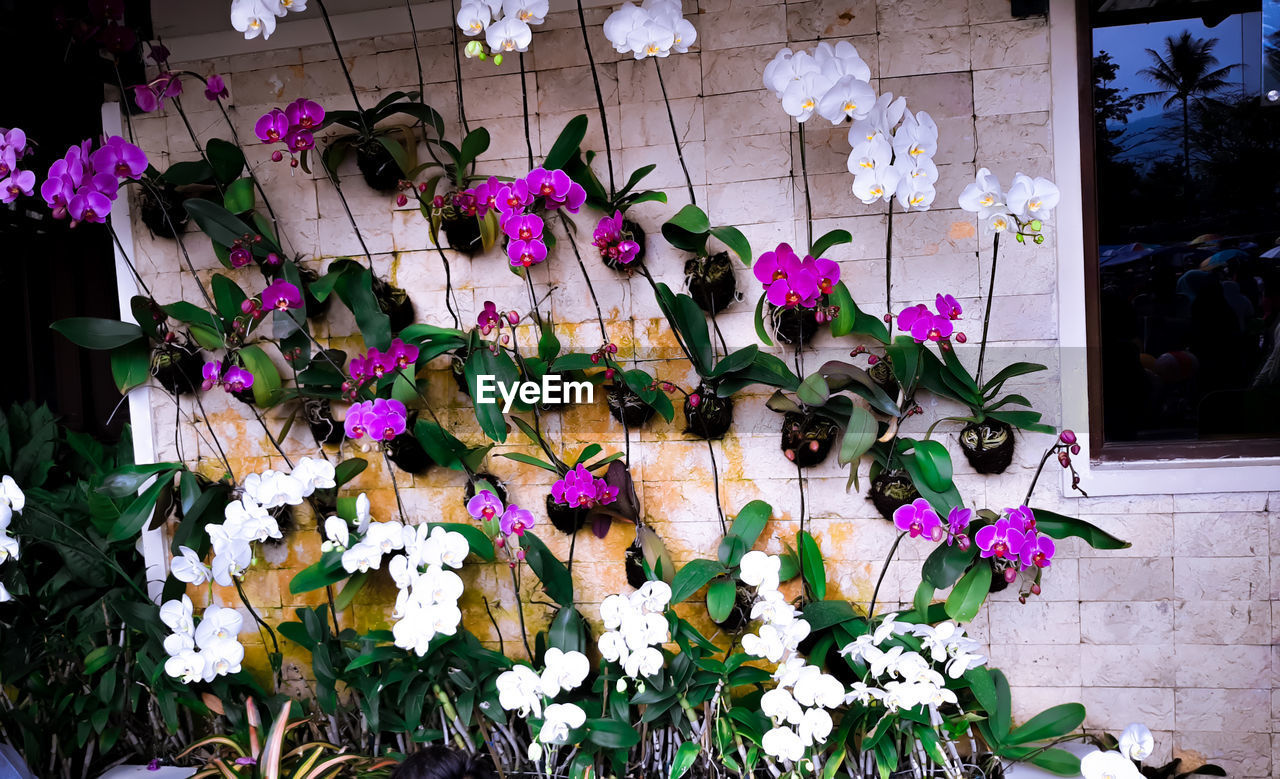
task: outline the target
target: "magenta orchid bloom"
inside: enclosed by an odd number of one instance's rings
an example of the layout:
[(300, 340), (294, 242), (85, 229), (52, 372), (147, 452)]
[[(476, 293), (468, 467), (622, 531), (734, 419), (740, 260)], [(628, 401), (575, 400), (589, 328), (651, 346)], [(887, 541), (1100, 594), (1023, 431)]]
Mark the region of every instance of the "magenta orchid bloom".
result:
[(254, 382), (254, 377), (249, 371), (237, 366), (230, 366), (221, 380), (227, 392), (234, 393), (238, 393), (251, 388)]
[(477, 318), (477, 324), (487, 334), (492, 328), (501, 326), (501, 318), (496, 308), (496, 304), (492, 301), (485, 301), (483, 305), (483, 309)]
[(304, 307), (301, 293), (297, 287), (291, 283), (284, 280), (277, 280), (264, 289), (261, 296), (264, 307), (270, 309), (283, 310), (298, 309)]
[(954, 329), (950, 319), (933, 313), (923, 304), (918, 304), (902, 311), (898, 316), (898, 326), (900, 330), (910, 333), (916, 341), (922, 343), (926, 341), (941, 341), (950, 337)]
[(981, 551), (979, 555), (983, 558), (991, 558), (1012, 560), (1018, 556), (1024, 543), (1024, 533), (1019, 530), (1006, 519), (1000, 519), (996, 523), (984, 527), (976, 532), (975, 541)]
[(504, 221), (503, 226), (504, 233), (511, 239), (527, 242), (541, 238), (544, 230), (544, 222), (542, 218), (533, 214), (513, 214)]
[(894, 511), (893, 518), (895, 527), (900, 531), (908, 533), (911, 538), (923, 537), (932, 540), (937, 540), (941, 533), (941, 520), (925, 498), (919, 498), (909, 504), (905, 504)]
[(528, 241), (518, 240), (509, 241), (507, 252), (511, 265), (515, 267), (529, 267), (543, 262), (547, 255), (547, 246), (540, 240), (532, 240)]
[(221, 361), (208, 361), (202, 367), (202, 379), (201, 390), (208, 391), (219, 384), (221, 380), (222, 370), (222, 365)]
[(490, 176), (488, 180), (472, 189), (467, 191), (473, 198), (477, 209), (478, 215), (484, 217), (489, 211), (498, 209), (497, 200), (500, 191), (504, 185), (495, 177)]
[(231, 250), (229, 254), (229, 260), (233, 268), (241, 268), (249, 265), (252, 261), (252, 253), (246, 248), (240, 246)]
[(939, 315), (952, 320), (960, 319), (963, 312), (962, 308), (956, 299), (952, 295), (939, 293), (936, 297), (935, 303), (935, 307)]
[(621, 265), (630, 264), (639, 255), (640, 246), (636, 241), (624, 239), (623, 232), (624, 220), (620, 211), (615, 211), (615, 215), (602, 217), (593, 234), (593, 244), (599, 249), (603, 259), (612, 260)]
[(274, 108), (259, 118), (255, 125), (255, 135), (264, 143), (274, 143), (282, 141), (289, 132), (290, 124), (285, 112), (278, 108)]
[(947, 545), (955, 543), (963, 549), (967, 549), (969, 542), (967, 530), (974, 512), (970, 509), (956, 506), (952, 508), (947, 517), (948, 532)]
[(107, 139), (102, 147), (92, 153), (90, 161), (95, 174), (108, 174), (118, 179), (138, 179), (147, 171), (148, 163), (145, 153), (138, 147), (126, 141), (121, 136), (112, 136)]
[(396, 368), (401, 369), (407, 368), (415, 364), (420, 354), (420, 350), (418, 346), (411, 344), (407, 344), (397, 337), (392, 342), (387, 355)]
[(0, 203), (8, 204), (13, 202), (20, 196), (29, 196), (33, 194), (36, 181), (36, 177), (34, 171), (15, 170), (7, 177), (0, 181)]
[(812, 307), (818, 303), (820, 292), (817, 275), (811, 267), (807, 267), (788, 244), (782, 243), (773, 251), (762, 254), (754, 267), (754, 273), (764, 286), (768, 302), (777, 307)]
[(499, 528), (503, 535), (513, 535), (522, 536), (524, 531), (532, 527), (536, 523), (532, 513), (513, 504), (507, 507), (499, 522)]
[(1031, 509), (1025, 505), (1014, 508), (1005, 508), (1004, 511), (1011, 525), (1025, 533), (1034, 533), (1036, 530), (1036, 520)]
[(524, 210), (534, 199), (529, 190), (528, 186), (524, 180), (518, 180), (509, 184), (503, 185), (498, 191), (494, 199), (496, 207), (502, 216), (502, 221), (514, 214), (522, 214)]
[(467, 510), (473, 518), (484, 521), (492, 520), (504, 513), (504, 506), (497, 496), (488, 490), (480, 490), (467, 502)]
[(563, 170), (549, 171), (540, 167), (531, 171), (525, 178), (528, 191), (534, 195), (546, 198), (548, 204), (561, 202), (568, 197), (573, 182)]
[(619, 490), (607, 484), (604, 479), (594, 477), (580, 462), (552, 486), (552, 497), (558, 503), (567, 505), (573, 508), (589, 508), (614, 502)]
[(1052, 563), (1051, 559), (1055, 551), (1055, 545), (1052, 539), (1044, 535), (1028, 535), (1025, 539), (1020, 551), (1021, 564), (1023, 568), (1035, 567), (1040, 568), (1050, 567)]
[(229, 97), (229, 92), (224, 79), (219, 75), (216, 74), (209, 76), (206, 82), (206, 87), (204, 92), (206, 99), (212, 102)]
[(13, 202), (20, 196), (31, 196), (34, 192), (36, 177), (33, 171), (20, 170), (17, 165), (27, 153), (27, 140), (25, 132), (18, 128), (7, 130), (0, 128), (0, 203), (8, 204)]
[(325, 117), (325, 109), (314, 101), (303, 98), (299, 98), (285, 108), (284, 112), (290, 126), (307, 130), (313, 130), (319, 126)]
[(807, 255), (802, 262), (803, 266), (810, 270), (816, 278), (818, 289), (824, 295), (830, 295), (833, 291), (835, 286), (840, 280), (840, 266), (834, 261), (824, 258), (814, 258)]
[(344, 429), (348, 438), (358, 440), (367, 435), (374, 440), (389, 441), (406, 432), (407, 412), (402, 402), (395, 400), (380, 399), (353, 404), (349, 410), (344, 425)]

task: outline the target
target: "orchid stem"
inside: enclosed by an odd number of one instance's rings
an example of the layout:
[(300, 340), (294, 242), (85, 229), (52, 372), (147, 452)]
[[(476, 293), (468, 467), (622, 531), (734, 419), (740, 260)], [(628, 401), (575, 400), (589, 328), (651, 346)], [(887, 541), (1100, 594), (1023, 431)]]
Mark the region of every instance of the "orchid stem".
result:
[[(885, 284), (886, 300), (886, 315), (891, 315), (892, 311), (891, 275), (892, 263), (891, 255), (893, 230), (893, 211), (892, 202), (890, 199), (888, 207), (886, 230), (886, 246), (885, 250), (886, 258)], [(889, 329), (892, 333), (892, 322), (890, 320)]]
[[(470, 132), (466, 115), (463, 91), (460, 50), (456, 24), (450, 24), (452, 36), (452, 45), (454, 61), (456, 94), (459, 119), (462, 126), (464, 139)], [(450, 0), (450, 20), (456, 19), (454, 0)]]
[(594, 304), (604, 343), (609, 343), (609, 337), (600, 306), (599, 300), (576, 243), (573, 238), (571, 230), (571, 222), (562, 210), (559, 215), (566, 230), (567, 240), (572, 248)]
[(890, 549), (876, 583), (867, 613), (867, 617), (868, 623), (874, 617), (874, 613), (879, 591), (888, 569), (888, 567), (901, 541), (908, 534), (905, 532), (900, 532), (894, 542)]
[(279, 659), (281, 655), (275, 631), (264, 621), (254, 608), (245, 594), (239, 578), (231, 577), (240, 598), (255, 621), (260, 626), (260, 630), (265, 630), (271, 639), (273, 647), (273, 655), (272, 663), (275, 680), (279, 683)]
[(988, 293), (986, 301), (982, 332), (982, 336), (976, 375), (976, 382), (980, 393), (982, 389), (982, 376), (988, 337), (988, 331), (991, 315), (1000, 237), (1000, 232), (995, 232), (993, 240), (993, 251)]
[(1032, 495), (1048, 459), (1053, 452), (1058, 448), (1056, 444), (1047, 448), (1039, 464), (1026, 494), (1022, 503), (1023, 507), (1029, 505)]
[(255, 405), (250, 404), (252, 412), (274, 447), (292, 471), (294, 464), (284, 451), (272, 432), (271, 431)]
[[(212, 165), (185, 111), (182, 106), (180, 97), (174, 96), (172, 100), (175, 109), (182, 121), (190, 137), (197, 152), (203, 161), (212, 169)], [(216, 175), (213, 178), (214, 184), (219, 193), (225, 195), (225, 188)]]
[(531, 139), (528, 92), (527, 88), (525, 58), (523, 53), (520, 53), (519, 59), (523, 114), (524, 131), (527, 149), (528, 166), (531, 171), (534, 166), (534, 158)]
[(327, 164), (323, 164), (344, 208), (347, 217), (366, 257), (371, 274), (373, 273), (373, 265), (372, 256), (365, 241), (340, 184), (337, 171), (329, 169)]
[(342, 53), (327, 10), (323, 0), (317, 0), (317, 4), (320, 10), (324, 23), (351, 94), (365, 136), (369, 135), (371, 129), (368, 125), (353, 80)]
[[(185, 241), (181, 232), (171, 219), (167, 210), (163, 206), (162, 194), (147, 178), (143, 178), (138, 181), (149, 189), (152, 195), (161, 205), (161, 212), (164, 216), (166, 223), (172, 231), (192, 277), (196, 282), (211, 313), (217, 313), (217, 308), (207, 289), (197, 273), (188, 251), (185, 246)], [(220, 319), (215, 316), (215, 322), (221, 327)]]
[(456, 300), (451, 303), (451, 297), (455, 294), (453, 288), (451, 278), (451, 267), (447, 256), (443, 249), (437, 245), (436, 248), (440, 256), (444, 270), (446, 283), (445, 296), (445, 306), (453, 321), (455, 328), (461, 329), (461, 321), (458, 314), (455, 310)]
[(152, 297), (149, 289), (129, 257), (112, 225), (108, 221), (107, 229), (120, 253), (142, 290), (148, 298)]
[(610, 137), (605, 105), (603, 99), (597, 69), (588, 34), (582, 0), (577, 0), (576, 4), (581, 31), (591, 70), (596, 98), (601, 118), (608, 173), (610, 198), (616, 194), (616, 187), (612, 159)]
[[(283, 240), (278, 219), (265, 190), (252, 165), (246, 164), (245, 168), (261, 198), (273, 225), (277, 238)], [(220, 97), (216, 102), (222, 115), (230, 130), (233, 140), (237, 146), (243, 147), (234, 123), (232, 121)]]
[(800, 121), (798, 138), (800, 159), (805, 200), (807, 247), (813, 248), (813, 219), (810, 188), (807, 170), (805, 123)]
[[(405, 7), (411, 32), (419, 86), (418, 99), (422, 102), (425, 98), (425, 85), (424, 74), (417, 36), (416, 25), (413, 15), (412, 5), (409, 0), (405, 0)], [(456, 15), (453, 0), (450, 0), (450, 19), (454, 19)], [(456, 27), (450, 25), (454, 30), (454, 44), (456, 56)]]
[(401, 495), (394, 472), (394, 466), (387, 451), (384, 447), (382, 451), (386, 466), (387, 466), (394, 493), (396, 497), (397, 505), (400, 515), (401, 522), (406, 523), (408, 519), (402, 500)]
[(523, 610), (523, 603), (520, 594), (519, 573), (518, 575), (519, 564), (510, 569), (513, 583), (514, 594), (521, 631), (522, 641), (528, 657), (531, 662), (535, 659), (529, 643)]
[(690, 197), (690, 203), (696, 206), (696, 196), (687, 165), (683, 153), (681, 144), (661, 70), (660, 62), (657, 58), (653, 58), (669, 121), (678, 158), (683, 172)]

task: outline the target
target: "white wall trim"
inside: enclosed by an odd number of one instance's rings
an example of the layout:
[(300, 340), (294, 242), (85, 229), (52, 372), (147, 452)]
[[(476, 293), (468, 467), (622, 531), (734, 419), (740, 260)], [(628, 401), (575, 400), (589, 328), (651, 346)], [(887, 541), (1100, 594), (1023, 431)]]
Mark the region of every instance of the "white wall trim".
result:
[[(1057, 237), (1059, 325), (1063, 427), (1075, 430), (1086, 453), (1089, 449), (1088, 374), (1086, 360), (1086, 327), (1080, 121), (1080, 100), (1088, 86), (1080, 84), (1077, 57), (1076, 0), (1051, 0), (1049, 13), (1052, 128), (1055, 179), (1064, 195), (1056, 212)], [(1081, 456), (1074, 461), (1084, 487), (1092, 496), (1264, 491), (1280, 482), (1280, 458), (1240, 458), (1205, 460), (1167, 460), (1100, 462)], [(1062, 494), (1071, 496), (1069, 470), (1062, 473)]]
[[(114, 249), (115, 270), (119, 309), (123, 321), (137, 323), (132, 313), (131, 298), (141, 293), (126, 258), (135, 255), (129, 199), (126, 190), (114, 201), (110, 215), (111, 224), (118, 236), (120, 245)], [(151, 401), (152, 387), (144, 384), (130, 392), (128, 398), (134, 460), (138, 465), (156, 462)], [(141, 542), (148, 595), (159, 604), (164, 581), (168, 573), (168, 555), (164, 528), (144, 529), (141, 534)], [(122, 116), (119, 102), (107, 102), (102, 107), (102, 125), (105, 136), (123, 135)], [(143, 487), (149, 486), (151, 479)]]

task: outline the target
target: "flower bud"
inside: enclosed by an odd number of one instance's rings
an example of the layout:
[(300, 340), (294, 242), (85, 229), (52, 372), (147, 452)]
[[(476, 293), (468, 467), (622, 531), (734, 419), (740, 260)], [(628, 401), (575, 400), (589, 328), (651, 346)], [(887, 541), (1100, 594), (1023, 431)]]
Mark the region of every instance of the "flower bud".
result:
[(613, 368), (609, 368), (604, 372), (606, 379), (612, 380), (614, 377), (616, 372)]
[(514, 561), (510, 561), (509, 564), (509, 568), (513, 569), (516, 567), (516, 563)]
[(525, 550), (523, 548), (519, 548), (516, 553), (517, 559), (521, 561), (525, 560), (526, 554)]
[(956, 341), (961, 344), (965, 344), (967, 341), (967, 336), (962, 332), (957, 332), (954, 337)]
[(795, 450), (791, 449), (784, 450), (784, 454), (789, 461), (794, 461), (796, 456)]
[(606, 351), (611, 354), (615, 354), (618, 352), (618, 348), (616, 344), (610, 343), (606, 347)]
[(299, 167), (299, 162), (297, 158), (292, 158), (290, 161), (290, 167), (295, 168)]
[(627, 688), (627, 684), (625, 679), (619, 679), (615, 685), (615, 689), (620, 693), (625, 693)]
[(1065, 444), (1074, 444), (1077, 440), (1075, 433), (1069, 429), (1064, 429), (1060, 435), (1060, 441)]
[(811, 451), (816, 453), (820, 447), (820, 441), (814, 440), (809, 442), (808, 446)]
[(407, 197), (404, 193), (400, 193), (396, 199), (396, 206), (402, 207), (406, 205), (408, 201)]
[(510, 340), (510, 336), (505, 333), (501, 335), (500, 340), (503, 345), (509, 344)]
[(494, 54), (492, 58), (495, 66), (501, 66), (503, 59), (503, 55), (499, 53), (500, 54)]
[(598, 365), (600, 357), (598, 353), (593, 353), (590, 357), (591, 362)]
[(271, 158), (273, 162), (279, 162), (283, 160), (283, 154), (280, 150), (276, 150), (272, 153)]
[(694, 393), (689, 396), (688, 400), (690, 407), (695, 409), (699, 407), (701, 403), (701, 397), (698, 393)]
[(1042, 591), (1041, 586), (1037, 583), (1032, 583), (1030, 590), (1031, 594), (1036, 595), (1040, 595)]
[(1071, 455), (1079, 455), (1081, 450), (1080, 444), (1072, 444), (1070, 448)]
[(433, 199), (432, 203), (434, 208), (439, 209), (443, 208), (445, 205), (445, 201), (442, 195), (436, 195)]
[(520, 319), (519, 315), (516, 311), (512, 310), (507, 312), (506, 317), (508, 322), (512, 325), (516, 325), (519, 323)]
[(868, 365), (874, 365), (878, 363), (880, 358), (874, 354), (870, 354), (868, 357)]
[(1017, 570), (1012, 567), (1004, 569), (1003, 576), (1007, 583), (1013, 583), (1017, 577)]
[[(529, 744), (527, 751), (527, 758), (533, 762), (537, 762), (541, 760), (543, 755), (543, 749), (540, 743), (534, 741)], [(472, 41), (472, 44), (478, 44), (478, 41)], [(469, 49), (471, 44), (467, 45)]]
[(1064, 451), (1060, 451), (1058, 454), (1058, 458), (1060, 465), (1064, 468), (1070, 467), (1070, 456), (1068, 452)]
[(1026, 595), (1019, 595), (1019, 603), (1025, 605), (1027, 601)]
[(482, 43), (478, 40), (473, 40), (468, 42), (464, 49), (464, 54), (468, 59), (472, 58), (483, 57), (484, 53), (484, 48)]
[(495, 547), (499, 548), (503, 548), (506, 543), (505, 537), (499, 536), (494, 539), (494, 543)]
[(892, 323), (893, 319), (893, 315), (890, 313), (886, 313), (883, 317), (883, 321), (886, 323)]
[(273, 252), (269, 252), (265, 259), (266, 264), (273, 266), (280, 265), (281, 259), (279, 255)]

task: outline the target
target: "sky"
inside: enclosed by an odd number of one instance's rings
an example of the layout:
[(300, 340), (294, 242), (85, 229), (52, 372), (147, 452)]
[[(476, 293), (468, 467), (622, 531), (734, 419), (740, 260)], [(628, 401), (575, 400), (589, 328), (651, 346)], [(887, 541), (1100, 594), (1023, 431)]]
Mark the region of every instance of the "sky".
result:
[[(1144, 49), (1150, 48), (1163, 52), (1166, 37), (1179, 35), (1189, 29), (1193, 36), (1203, 38), (1215, 38), (1219, 41), (1214, 52), (1222, 66), (1241, 63), (1244, 42), (1243, 31), (1248, 25), (1242, 22), (1243, 15), (1233, 15), (1213, 28), (1208, 28), (1198, 19), (1191, 19), (1145, 24), (1098, 28), (1093, 31), (1094, 52), (1107, 51), (1118, 66), (1116, 86), (1126, 88), (1133, 94), (1152, 91), (1155, 87), (1149, 80), (1138, 74), (1140, 70), (1150, 65), (1151, 59)], [(1130, 121), (1163, 114), (1163, 100), (1149, 100), (1142, 111), (1136, 111), (1130, 115)], [(1239, 84), (1245, 76), (1238, 67), (1230, 76), (1233, 81)]]

